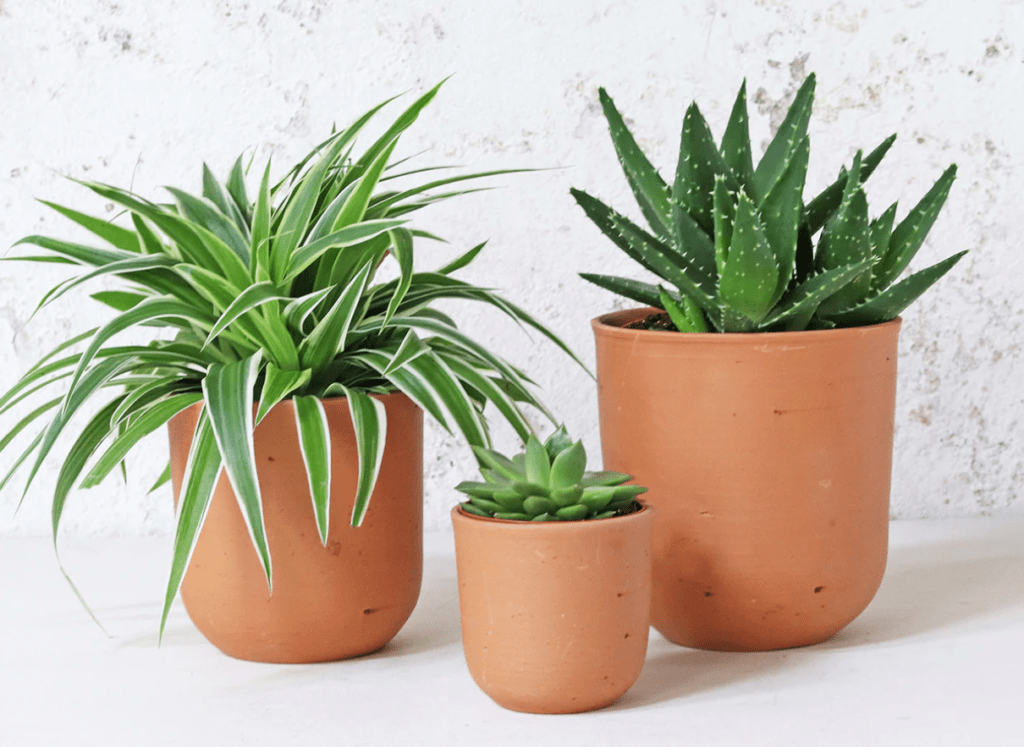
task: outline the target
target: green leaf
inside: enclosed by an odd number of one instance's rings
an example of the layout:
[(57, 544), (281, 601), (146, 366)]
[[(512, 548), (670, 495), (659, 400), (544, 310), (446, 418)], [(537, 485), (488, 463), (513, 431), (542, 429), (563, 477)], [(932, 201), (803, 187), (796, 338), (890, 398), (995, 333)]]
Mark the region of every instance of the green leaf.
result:
[(761, 330), (776, 327), (786, 321), (786, 330), (795, 331), (805, 329), (808, 323), (820, 304), (856, 277), (871, 267), (872, 259), (868, 259), (859, 263), (826, 271), (812, 277), (795, 288), (773, 311), (760, 325)]
[[(835, 216), (827, 225), (819, 242), (816, 263), (820, 270), (835, 269), (871, 259), (873, 264), (867, 201), (860, 181), (860, 153), (857, 153), (848, 178), (848, 185), (842, 202)], [(862, 274), (852, 279), (820, 305), (819, 313), (823, 315), (852, 306), (868, 295), (872, 278), (870, 270), (866, 269)]]
[(957, 168), (955, 164), (947, 169), (923, 198), (892, 231), (888, 252), (877, 274), (876, 287), (883, 288), (894, 282), (910, 263), (922, 245), (926, 236), (934, 224), (948, 195), (951, 186), (956, 176)]
[(282, 295), (274, 284), (269, 282), (262, 282), (250, 286), (237, 296), (223, 312), (211, 329), (203, 344), (203, 348), (208, 345), (225, 329), (233, 322), (243, 315), (260, 306), (275, 301), (285, 301), (291, 298), (286, 295)]
[(755, 170), (753, 184), (756, 201), (760, 202), (770, 193), (782, 175), (795, 150), (806, 135), (813, 102), (815, 83), (815, 75), (811, 72), (800, 87), (783, 121)]
[(380, 400), (353, 389), (345, 388), (354, 429), (359, 461), (359, 476), (351, 521), (352, 526), (357, 527), (362, 524), (377, 479), (385, 448), (387, 425), (385, 406)]
[(620, 163), (625, 173), (627, 180), (645, 218), (655, 233), (665, 238), (672, 236), (672, 220), (668, 186), (651, 164), (637, 144), (611, 99), (603, 88), (599, 88), (599, 99), (609, 127), (609, 131)]
[(39, 200), (42, 204), (46, 205), (117, 248), (128, 252), (137, 253), (141, 251), (138, 236), (133, 232), (116, 225), (109, 221), (87, 215), (72, 209), (44, 200)]
[(586, 506), (579, 504), (560, 508), (555, 512), (555, 516), (562, 521), (578, 521), (586, 519), (590, 511)]
[(268, 589), (272, 590), (272, 568), (264, 522), (262, 500), (255, 462), (253, 410), (254, 388), (261, 360), (259, 351), (246, 359), (226, 364), (213, 364), (202, 382), (203, 393), (219, 452), (222, 456), (227, 474), (267, 579)]
[[(839, 207), (847, 181), (846, 174), (842, 175), (806, 205), (805, 221), (811, 235), (821, 228)], [(897, 135), (893, 134), (877, 147), (862, 160), (860, 178), (861, 184), (867, 180), (895, 141)]]
[(859, 326), (881, 323), (895, 318), (955, 265), (967, 252), (963, 251), (912, 275), (861, 304), (850, 309), (827, 315), (828, 319), (840, 327)]
[(527, 442), (525, 455), (526, 459), (525, 463), (527, 480), (532, 483), (544, 486), (549, 486), (551, 466), (547, 452), (543, 445), (535, 435), (530, 434)]
[[(484, 375), (467, 363), (456, 356), (439, 354), (458, 378), (483, 393), (487, 400), (493, 403), (508, 423), (513, 427), (520, 438), (527, 439), (531, 431), (530, 425), (512, 399), (488, 377)], [(423, 353), (427, 350), (424, 346)], [(383, 375), (390, 373), (385, 371)]]
[(111, 471), (125, 458), (128, 453), (142, 438), (163, 426), (177, 414), (203, 399), (200, 393), (185, 393), (164, 399), (142, 411), (122, 433), (118, 435), (96, 462), (81, 483), (83, 489), (91, 488), (101, 483)]
[(778, 283), (779, 268), (762, 226), (756, 214), (754, 204), (744, 193), (740, 193), (736, 204), (736, 218), (728, 258), (719, 281), (719, 298), (727, 304), (729, 309), (755, 323), (760, 322), (772, 308), (772, 298)]
[(809, 137), (804, 137), (793, 150), (789, 163), (771, 191), (758, 207), (758, 214), (764, 227), (766, 237), (778, 264), (778, 281), (770, 303), (773, 307), (785, 292), (795, 271), (800, 223), (803, 209), (803, 193), (809, 157)]
[(484, 468), (489, 468), (509, 481), (522, 480), (525, 476), (525, 470), (521, 471), (514, 462), (503, 455), (491, 449), (477, 445), (471, 445), (472, 450), (482, 468), (482, 474), (487, 477)]
[(156, 480), (151, 488), (147, 491), (147, 495), (152, 493), (171, 481), (171, 474), (170, 463), (168, 462), (160, 476)]
[(331, 489), (331, 453), (330, 436), (326, 413), (320, 400), (316, 396), (294, 396), (293, 402), (300, 449), (308, 478), (309, 490), (313, 505), (315, 519), (322, 543), (327, 546), (329, 527), (329, 513)]
[(238, 227), (228, 216), (221, 212), (213, 202), (195, 197), (174, 187), (164, 187), (175, 197), (181, 216), (194, 223), (203, 227), (234, 252), (247, 269), (250, 263), (249, 241), (241, 232)]
[(439, 275), (449, 275), (470, 264), (485, 246), (487, 243), (486, 241), (477, 245), (436, 271)]
[(227, 189), (237, 211), (241, 216), (244, 225), (249, 225), (252, 217), (250, 210), (250, 202), (247, 194), (245, 182), (245, 171), (242, 166), (242, 156), (240, 155), (236, 160), (230, 172), (227, 184)]
[(883, 260), (888, 251), (897, 205), (895, 201), (887, 210), (870, 224), (870, 236), (872, 253), (879, 261)]
[(144, 294), (120, 291), (100, 291), (89, 295), (91, 298), (120, 312), (126, 311), (147, 298)]
[(221, 471), (222, 461), (207, 411), (204, 407), (199, 417), (187, 461), (178, 503), (178, 517), (170, 575), (166, 590), (160, 625), (160, 637), (162, 637), (171, 605), (179, 590), (209, 508), (210, 500)]
[(753, 187), (754, 173), (749, 132), (749, 121), (746, 100), (746, 80), (744, 79), (735, 101), (722, 139), (720, 151), (723, 160), (738, 180), (746, 193), (753, 199)]
[(678, 301), (672, 298), (666, 289), (659, 285), (659, 306), (665, 310), (678, 331), (692, 333), (700, 333), (709, 331), (704, 317), (698, 306), (689, 297), (684, 297)]
[(343, 247), (351, 247), (402, 226), (406, 220), (370, 220), (342, 228), (337, 231), (297, 248), (294, 252), (287, 270), (280, 281), (286, 283), (294, 279), (307, 267), (331, 249)]
[(368, 282), (372, 267), (368, 262), (346, 287), (330, 310), (299, 345), (299, 354), (302, 367), (319, 370), (336, 355), (344, 351), (349, 328), (354, 319)]
[(736, 193), (741, 187), (716, 146), (708, 125), (695, 102), (687, 109), (683, 120), (678, 161), (672, 195), (673, 224), (679, 224), (681, 213), (686, 213), (700, 228), (706, 237), (714, 232), (713, 212), (713, 195), (716, 178), (721, 177), (726, 180), (726, 186)]
[(560, 452), (551, 463), (549, 483), (553, 490), (576, 486), (582, 478), (586, 467), (586, 454), (581, 440), (577, 441), (571, 447)]
[(251, 232), (250, 255), (250, 274), (259, 281), (270, 279), (270, 240), (272, 203), (269, 186), (269, 176), (271, 163), (269, 158), (264, 172), (253, 214)]
[[(19, 240), (12, 245), (14, 247), (27, 244), (36, 246), (58, 254), (79, 263), (100, 266), (121, 260), (131, 259), (138, 256), (130, 252), (118, 249), (98, 248), (36, 235), (30, 235)], [(11, 260), (18, 260), (23, 258), (15, 257)]]
[(265, 368), (265, 379), (258, 409), (255, 419), (257, 425), (272, 407), (296, 391), (300, 390), (309, 383), (311, 376), (310, 369), (296, 370), (282, 370), (272, 362), (268, 361)]
[(718, 177), (715, 183), (713, 198), (714, 228), (714, 245), (716, 272), (719, 277), (723, 273), (728, 256), (728, 251), (731, 244), (736, 211), (734, 193), (729, 190), (724, 178)]
[(392, 295), (382, 323), (382, 327), (386, 326), (394, 315), (409, 289), (413, 273), (413, 236), (407, 229), (398, 228), (389, 232), (391, 240), (392, 252), (399, 264), (400, 275), (398, 284)]
[(380, 373), (385, 378), (418, 356), (429, 352), (430, 348), (426, 345), (418, 338), (413, 330), (409, 329), (402, 341), (396, 349), (390, 361), (385, 369)]
[(175, 264), (175, 260), (169, 257), (158, 255), (142, 255), (127, 259), (114, 261), (103, 265), (89, 272), (75, 276), (56, 286), (45, 294), (36, 307), (36, 312), (59, 298), (72, 289), (94, 278), (109, 274), (122, 274), (132, 272), (144, 272), (156, 267), (169, 267)]

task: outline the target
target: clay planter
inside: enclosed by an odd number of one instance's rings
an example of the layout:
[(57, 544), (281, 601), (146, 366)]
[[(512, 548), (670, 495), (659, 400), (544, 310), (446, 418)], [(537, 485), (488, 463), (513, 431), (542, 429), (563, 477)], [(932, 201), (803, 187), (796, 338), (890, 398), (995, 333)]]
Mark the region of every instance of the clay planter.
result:
[(605, 707), (620, 697), (638, 679), (647, 650), (651, 588), (650, 551), (652, 510), (648, 508), (620, 517), (578, 522), (540, 522), (506, 521), (473, 516), (453, 508), (463, 645), (468, 668), (477, 685), (498, 704), (511, 710), (535, 713), (573, 713)]
[(691, 647), (731, 651), (766, 650), (813, 644), (827, 639), (852, 621), (871, 601), (881, 581), (886, 563), (899, 319), (881, 325), (837, 330), (755, 334), (690, 334), (622, 328), (655, 310), (641, 309), (603, 315), (592, 322), (596, 338), (601, 433), (604, 468), (629, 473), (649, 489), (644, 499), (657, 509), (653, 546), (653, 625), (670, 640)]
[[(323, 400), (330, 431), (332, 465), (329, 534), (326, 549), (320, 541), (299, 446), (292, 403), (286, 400), (273, 408), (255, 430), (255, 451), (273, 571), (273, 596), (268, 593), (267, 582), (226, 474), (222, 473), (180, 591), (189, 616), (207, 639), (229, 656), (255, 661), (299, 663), (337, 660), (375, 651), (392, 639), (411, 614), (419, 594), (422, 570), (422, 412), (403, 394), (378, 396), (387, 409), (387, 440), (379, 477), (362, 526), (354, 529), (350, 524), (357, 479), (357, 452), (346, 398)], [(169, 424), (172, 482), (177, 501), (200, 403), (177, 415)]]

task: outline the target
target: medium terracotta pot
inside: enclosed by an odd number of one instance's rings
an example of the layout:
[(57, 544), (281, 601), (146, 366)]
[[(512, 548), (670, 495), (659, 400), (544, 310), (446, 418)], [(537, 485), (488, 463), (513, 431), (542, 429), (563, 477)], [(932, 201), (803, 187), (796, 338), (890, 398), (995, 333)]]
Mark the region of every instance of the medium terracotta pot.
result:
[(650, 489), (644, 499), (657, 509), (653, 548), (653, 625), (670, 640), (686, 646), (729, 651), (767, 650), (813, 644), (829, 638), (853, 620), (870, 603), (883, 577), (886, 560), (899, 320), (873, 326), (837, 330), (752, 334), (689, 334), (623, 328), (655, 310), (636, 309), (595, 318), (601, 437), (605, 468), (625, 472)]
[(577, 522), (532, 522), (496, 520), (469, 515), (456, 506), (453, 510), (463, 645), (468, 668), (477, 685), (498, 704), (511, 710), (535, 713), (572, 713), (598, 709), (615, 701), (631, 687), (640, 674), (647, 650), (651, 588), (650, 551), (652, 510), (648, 508), (621, 517)]
[[(273, 572), (273, 595), (269, 594), (266, 579), (227, 476), (222, 472), (180, 592), (189, 616), (207, 639), (227, 655), (252, 661), (302, 663), (343, 659), (374, 651), (390, 641), (408, 619), (418, 599), (422, 573), (422, 412), (402, 393), (377, 396), (386, 405), (387, 439), (379, 476), (362, 527), (350, 526), (358, 463), (351, 419), (346, 398), (324, 399), (331, 440), (331, 497), (328, 541), (325, 548), (317, 531), (291, 400), (275, 405), (255, 430), (255, 451)], [(172, 482), (176, 501), (201, 402), (177, 415), (169, 424)]]

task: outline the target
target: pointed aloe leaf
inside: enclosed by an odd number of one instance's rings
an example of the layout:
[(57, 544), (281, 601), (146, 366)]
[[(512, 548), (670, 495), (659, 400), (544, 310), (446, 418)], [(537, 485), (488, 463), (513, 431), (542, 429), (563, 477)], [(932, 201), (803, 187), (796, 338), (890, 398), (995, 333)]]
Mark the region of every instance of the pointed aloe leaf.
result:
[(371, 263), (366, 263), (339, 296), (334, 305), (300, 345), (299, 352), (303, 368), (318, 370), (336, 355), (344, 351), (349, 328), (361, 302), (372, 268)]
[(897, 205), (895, 201), (892, 205), (870, 224), (870, 237), (873, 255), (881, 262), (887, 254), (893, 227)]
[(268, 587), (272, 592), (272, 567), (265, 526), (262, 500), (255, 460), (253, 411), (254, 389), (262, 356), (258, 352), (247, 358), (227, 364), (213, 364), (202, 382), (203, 393), (218, 449), (222, 456), (227, 474), (267, 580)]
[[(639, 302), (647, 306), (659, 307), (659, 295), (657, 286), (639, 281), (619, 277), (585, 273), (580, 273), (580, 277), (600, 287), (622, 296)], [(674, 298), (678, 298), (677, 292)]]
[(187, 461), (178, 502), (178, 516), (171, 567), (160, 621), (160, 637), (162, 638), (171, 605), (178, 593), (208, 511), (211, 497), (221, 471), (222, 462), (208, 414), (204, 407), (198, 420)]
[(783, 121), (755, 170), (754, 177), (754, 192), (758, 201), (763, 200), (771, 191), (784, 172), (794, 150), (806, 135), (813, 102), (815, 83), (815, 75), (811, 73), (800, 87)]
[(410, 288), (413, 272), (413, 237), (409, 230), (400, 228), (388, 232), (391, 239), (391, 250), (399, 265), (399, 282), (392, 295), (381, 326), (386, 326), (393, 316)]
[(809, 156), (809, 137), (804, 137), (793, 151), (785, 170), (775, 186), (758, 207), (758, 214), (764, 226), (766, 237), (779, 266), (778, 281), (771, 302), (773, 306), (783, 296), (795, 271), (800, 223), (803, 209), (803, 192)]
[(143, 411), (123, 432), (118, 435), (96, 462), (81, 483), (83, 489), (94, 487), (102, 482), (106, 477), (126, 456), (131, 449), (143, 438), (164, 425), (178, 413), (202, 400), (202, 395), (198, 393), (187, 393), (170, 397), (160, 401)]
[(668, 186), (652, 165), (636, 142), (610, 97), (603, 88), (599, 88), (599, 99), (609, 127), (609, 131), (620, 163), (635, 197), (646, 220), (656, 234), (666, 238), (672, 235), (671, 209)]
[(682, 207), (673, 200), (673, 246), (669, 256), (678, 265), (686, 270), (697, 284), (708, 293), (713, 293), (716, 273), (714, 241)]
[(794, 330), (804, 329), (821, 302), (836, 292), (860, 274), (871, 269), (872, 258), (853, 265), (828, 270), (810, 278), (795, 288), (760, 325), (761, 330), (787, 323), (787, 329)]
[(315, 521), (323, 546), (327, 544), (329, 529), (329, 518), (331, 487), (331, 465), (330, 434), (325, 410), (321, 402), (317, 397), (307, 395), (293, 397), (294, 410), (300, 449), (307, 474), (309, 490), (313, 505)]
[(734, 193), (730, 192), (724, 177), (717, 177), (715, 184), (713, 198), (715, 255), (716, 271), (718, 276), (722, 275), (728, 256), (728, 250), (732, 241), (733, 225), (735, 221), (735, 202)]
[[(806, 222), (809, 230), (812, 235), (828, 221), (838, 208), (841, 202), (847, 180), (844, 173), (839, 178), (808, 203), (806, 207)], [(864, 182), (869, 178), (895, 141), (897, 135), (893, 134), (862, 159), (860, 174), (860, 182)]]
[(723, 159), (747, 194), (753, 198), (753, 184), (754, 172), (749, 131), (749, 122), (746, 98), (746, 80), (744, 80), (738, 93), (722, 139), (720, 150)]
[(113, 246), (124, 251), (139, 253), (141, 250), (138, 236), (133, 232), (114, 224), (109, 221), (94, 217), (49, 201), (40, 200), (40, 202), (81, 226), (95, 235), (103, 239)]
[(922, 245), (926, 236), (935, 222), (948, 195), (951, 186), (956, 176), (957, 168), (955, 164), (949, 167), (920, 201), (892, 231), (888, 252), (878, 273), (877, 287), (883, 288), (894, 282), (907, 267)]
[[(836, 215), (824, 230), (816, 260), (820, 269), (832, 269), (858, 263), (869, 259), (874, 263), (870, 235), (867, 200), (857, 175), (859, 171), (859, 159), (855, 159), (854, 166), (850, 173), (850, 184), (854, 186), (847, 193)], [(871, 272), (866, 271), (853, 279), (820, 305), (819, 313), (825, 315), (857, 304), (869, 294), (871, 283)]]
[(255, 422), (257, 424), (262, 420), (272, 407), (293, 393), (300, 390), (310, 381), (311, 373), (310, 369), (296, 370), (284, 370), (279, 368), (272, 362), (268, 361), (265, 368), (265, 378)]
[(680, 292), (693, 298), (702, 308), (709, 309), (715, 308), (716, 304), (707, 290), (692, 279), (688, 273), (673, 260), (673, 253), (654, 237), (628, 222), (615, 217), (612, 221), (613, 226), (624, 241), (628, 242), (633, 252), (642, 257), (645, 265), (649, 265), (652, 270), (660, 277), (676, 286)]
[(779, 268), (752, 201), (741, 191), (736, 204), (736, 216), (728, 259), (719, 281), (719, 299), (725, 302), (729, 309), (756, 323), (761, 321), (771, 309), (773, 296), (778, 282)]
[(235, 320), (259, 306), (275, 301), (282, 301), (289, 300), (289, 296), (280, 294), (275, 285), (269, 282), (262, 282), (248, 287), (240, 294), (234, 300), (221, 315), (211, 329), (203, 343), (204, 347), (208, 345), (225, 329)]
[(678, 331), (682, 332), (697, 333), (707, 332), (708, 328), (700, 308), (688, 296), (678, 300), (671, 297), (666, 289), (659, 286), (659, 306), (665, 310)]
[(888, 321), (896, 317), (953, 267), (967, 252), (963, 251), (914, 274), (856, 307), (828, 315), (827, 319), (842, 327), (868, 325)]
[(708, 124), (694, 101), (687, 110), (683, 120), (678, 161), (672, 195), (673, 223), (679, 223), (678, 212), (685, 212), (697, 223), (707, 236), (714, 232), (713, 213), (713, 195), (716, 177), (722, 176), (731, 191), (739, 191), (741, 187), (716, 146)]
[(345, 394), (348, 402), (355, 435), (359, 465), (359, 476), (351, 520), (352, 527), (359, 527), (363, 522), (379, 472), (386, 444), (387, 430), (387, 422), (385, 406), (381, 401), (362, 392), (345, 387)]

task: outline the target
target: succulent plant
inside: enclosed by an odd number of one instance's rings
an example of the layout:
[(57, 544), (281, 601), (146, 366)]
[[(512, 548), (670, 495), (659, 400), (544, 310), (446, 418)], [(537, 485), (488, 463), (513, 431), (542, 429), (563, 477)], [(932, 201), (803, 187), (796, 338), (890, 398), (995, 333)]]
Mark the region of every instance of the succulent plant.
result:
[(622, 484), (632, 479), (630, 475), (612, 471), (586, 472), (586, 453), (581, 440), (573, 442), (561, 425), (543, 444), (532, 432), (526, 441), (526, 450), (510, 459), (493, 450), (474, 445), (473, 449), (478, 459), (485, 482), (463, 482), (455, 488), (468, 495), (470, 500), (462, 504), (463, 510), (478, 516), (527, 521), (571, 521), (606, 518), (629, 512), (634, 504), (636, 496), (647, 491), (644, 487)]
[(951, 165), (906, 217), (894, 227), (895, 203), (871, 221), (863, 185), (895, 141), (893, 134), (865, 157), (859, 150), (850, 169), (844, 167), (835, 181), (805, 205), (803, 195), (809, 155), (808, 127), (816, 79), (812, 73), (800, 88), (784, 120), (755, 169), (752, 158), (744, 81), (734, 105), (719, 147), (694, 101), (684, 115), (678, 163), (673, 184), (666, 184), (641, 151), (604, 88), (598, 92), (617, 154), (650, 232), (583, 191), (572, 189), (572, 194), (591, 220), (628, 255), (662, 279), (659, 285), (606, 275), (580, 274), (584, 279), (631, 299), (665, 310), (679, 331), (757, 332), (859, 326), (892, 320), (943, 275), (967, 252), (962, 252), (893, 284), (913, 259), (935, 221), (955, 177), (956, 165)]

